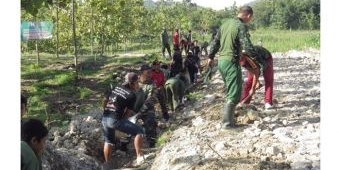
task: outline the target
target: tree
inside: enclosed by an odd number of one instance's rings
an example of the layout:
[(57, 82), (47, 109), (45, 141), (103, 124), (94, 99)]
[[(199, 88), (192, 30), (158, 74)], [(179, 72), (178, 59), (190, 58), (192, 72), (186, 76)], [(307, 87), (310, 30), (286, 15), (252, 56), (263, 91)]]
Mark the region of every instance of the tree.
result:
[(24, 10), (28, 13), (34, 17), (36, 16), (39, 11), (42, 7), (47, 7), (48, 5), (52, 5), (52, 0), (21, 0), (21, 9)]

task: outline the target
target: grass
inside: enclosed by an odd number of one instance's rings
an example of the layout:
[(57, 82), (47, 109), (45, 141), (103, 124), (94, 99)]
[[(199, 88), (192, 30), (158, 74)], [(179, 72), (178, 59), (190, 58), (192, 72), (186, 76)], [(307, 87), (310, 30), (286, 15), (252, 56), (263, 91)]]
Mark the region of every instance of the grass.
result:
[(305, 49), (309, 47), (317, 49), (320, 49), (320, 31), (318, 30), (307, 31), (305, 30), (292, 31), (286, 30), (271, 30), (259, 29), (261, 30), (251, 31), (250, 30), (251, 40), (255, 46), (261, 39), (264, 47), (266, 47), (269, 51), (274, 52), (285, 52), (291, 50), (301, 50)]
[(162, 134), (162, 135), (157, 138), (156, 146), (158, 147), (162, 147), (163, 146), (168, 142), (170, 138), (173, 133), (174, 128), (170, 128), (172, 127), (168, 128), (169, 129)]
[[(43, 121), (51, 121), (60, 122), (55, 125), (62, 125), (70, 119), (73, 113), (78, 113), (83, 114), (96, 107), (101, 107), (100, 100), (102, 99), (101, 96), (110, 84), (114, 85), (118, 83), (115, 79), (112, 79), (112, 73), (117, 72), (122, 72), (121, 67), (138, 70), (137, 64), (140, 64), (145, 62), (150, 63), (155, 56), (148, 57), (131, 55), (122, 57), (112, 56), (111, 57), (105, 56), (97, 57), (95, 62), (94, 56), (79, 56), (79, 79), (77, 85), (75, 80), (76, 76), (74, 69), (68, 69), (72, 68), (73, 60), (73, 56), (65, 56), (61, 55), (58, 59), (53, 55), (46, 55), (41, 52), (39, 65), (37, 65), (34, 54), (28, 54), (22, 55), (21, 66), (21, 90), (28, 98), (28, 114), (24, 116), (24, 119), (31, 118), (38, 118)], [(66, 110), (61, 109), (66, 107)], [(49, 119), (46, 113), (47, 112), (49, 116)]]
[(190, 93), (185, 96), (189, 99), (188, 100), (192, 101), (196, 101), (198, 99), (203, 98), (203, 94), (200, 92), (192, 92)]
[(78, 88), (79, 92), (79, 98), (81, 99), (85, 99), (89, 97), (93, 92), (89, 89), (85, 87), (80, 87)]

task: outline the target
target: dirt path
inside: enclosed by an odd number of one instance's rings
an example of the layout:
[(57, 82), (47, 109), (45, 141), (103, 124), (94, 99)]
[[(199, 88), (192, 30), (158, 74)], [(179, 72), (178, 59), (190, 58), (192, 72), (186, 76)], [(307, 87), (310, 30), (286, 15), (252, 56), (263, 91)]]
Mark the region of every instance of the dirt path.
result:
[[(237, 110), (240, 115), (237, 119), (239, 123), (245, 126), (229, 131), (220, 131), (220, 112), (224, 99), (224, 84), (217, 72), (214, 76), (209, 85), (198, 84), (193, 90), (201, 95), (194, 101), (188, 101), (182, 111), (171, 115), (171, 129), (160, 129), (160, 132), (167, 132), (168, 136), (166, 144), (157, 149), (144, 151), (155, 155), (147, 159), (147, 163), (137, 169), (200, 169), (204, 170), (217, 169), (313, 169), (320, 169), (320, 72), (319, 51), (315, 50), (293, 51), (285, 53), (273, 53), (275, 78), (274, 89), (274, 98), (277, 102), (274, 109), (270, 111), (264, 111), (263, 99), (264, 95), (263, 88), (256, 94), (250, 108), (258, 108), (254, 110), (246, 108)], [(62, 167), (67, 164), (69, 169), (99, 169), (102, 165), (102, 151), (103, 139), (99, 117), (100, 111), (96, 110), (87, 115), (76, 118), (71, 123), (69, 128), (61, 132), (54, 132), (50, 140), (51, 146), (48, 152), (50, 158), (45, 162), (45, 169), (54, 169), (47, 167)], [(116, 151), (112, 155), (115, 162), (115, 168), (133, 168), (133, 162), (135, 158), (133, 148), (130, 144), (128, 153)], [(70, 153), (61, 152), (65, 147)], [(251, 116), (256, 121), (248, 121)], [(86, 164), (81, 164), (83, 160), (88, 160)], [(55, 162), (59, 162), (58, 166)]]
[[(264, 111), (264, 106), (263, 102), (264, 94), (263, 88), (257, 93), (251, 105), (257, 108), (257, 111), (247, 109), (239, 111), (241, 115), (238, 119), (239, 123), (244, 123), (244, 127), (224, 132), (219, 130), (220, 126), (220, 112), (224, 98), (223, 87), (223, 83), (217, 73), (212, 81), (211, 85), (202, 87), (202, 91), (205, 97), (184, 109), (183, 117), (190, 117), (189, 121), (174, 131), (169, 142), (159, 152), (150, 169), (270, 169), (319, 169), (320, 167), (320, 92), (320, 76), (319, 53), (314, 51), (301, 52), (295, 51), (291, 51), (287, 53), (278, 53), (274, 54), (274, 68), (275, 72), (274, 99), (277, 101), (276, 108), (270, 111)], [(256, 119), (254, 123), (246, 124), (244, 119), (248, 119), (247, 114), (255, 115)]]

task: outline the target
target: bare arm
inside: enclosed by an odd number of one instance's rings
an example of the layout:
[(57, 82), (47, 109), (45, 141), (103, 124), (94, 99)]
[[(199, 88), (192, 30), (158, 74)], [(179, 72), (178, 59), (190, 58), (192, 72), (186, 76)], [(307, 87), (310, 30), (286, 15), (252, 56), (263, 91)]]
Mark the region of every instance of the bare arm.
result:
[(253, 74), (253, 81), (250, 93), (250, 95), (252, 95), (256, 92), (255, 91), (259, 85), (260, 67), (259, 67), (257, 62), (251, 59), (249, 56), (245, 55), (241, 55), (240, 61), (241, 65), (242, 66), (246, 68), (249, 72)]
[(126, 107), (125, 112), (123, 115), (124, 115), (124, 119), (127, 119), (132, 116), (133, 111), (127, 108)]
[(104, 105), (102, 105), (103, 109), (104, 111), (105, 109), (105, 108), (109, 100), (109, 98), (105, 96), (104, 96), (102, 104)]

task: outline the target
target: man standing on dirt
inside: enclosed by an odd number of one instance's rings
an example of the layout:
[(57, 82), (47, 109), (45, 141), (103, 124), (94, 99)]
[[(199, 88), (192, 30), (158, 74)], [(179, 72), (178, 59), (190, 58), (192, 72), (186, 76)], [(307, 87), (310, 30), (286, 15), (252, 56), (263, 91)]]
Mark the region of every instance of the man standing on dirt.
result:
[(165, 54), (165, 49), (167, 49), (169, 56), (170, 60), (171, 58), (171, 51), (170, 47), (168, 34), (165, 28), (164, 29), (164, 30), (161, 35), (162, 49), (162, 54), (165, 59), (165, 55), (164, 52)]
[(167, 107), (166, 100), (166, 96), (164, 87), (166, 80), (165, 74), (164, 73), (160, 68), (160, 62), (158, 61), (153, 61), (152, 67), (153, 65), (152, 74), (152, 79), (156, 86), (157, 90), (157, 96), (161, 109), (164, 121), (167, 122), (169, 119), (168, 109)]
[(135, 112), (140, 112), (141, 114), (140, 118), (143, 120), (143, 125), (145, 129), (146, 137), (149, 144), (150, 149), (151, 148), (155, 147), (157, 134), (156, 130), (157, 126), (155, 111), (155, 107), (154, 107), (157, 101), (157, 89), (155, 85), (152, 80), (152, 68), (147, 64), (143, 64), (140, 69), (141, 73), (139, 80), (139, 84), (140, 88), (136, 91), (136, 98), (137, 98), (136, 102), (133, 107)]
[(115, 143), (115, 131), (116, 129), (127, 134), (135, 135), (134, 142), (137, 158), (137, 164), (141, 164), (144, 160), (141, 152), (143, 141), (144, 132), (141, 127), (129, 121), (128, 119), (131, 115), (135, 101), (136, 101), (136, 96), (133, 91), (137, 90), (139, 88), (138, 77), (136, 73), (130, 72), (125, 77), (125, 82), (120, 86), (115, 87), (106, 94), (103, 103), (104, 112), (103, 113), (102, 122), (104, 130), (104, 137), (105, 141), (103, 150), (106, 164), (104, 166), (111, 166), (111, 155), (113, 146)]
[(179, 45), (179, 35), (178, 30), (176, 27), (175, 32), (173, 35), (173, 41), (174, 51), (179, 51), (180, 50)]
[(187, 43), (187, 49), (186, 54), (187, 54), (192, 45), (192, 32), (190, 29), (186, 37)]
[[(265, 84), (265, 109), (271, 109), (273, 106), (272, 98), (273, 92), (273, 83), (274, 79), (273, 66), (273, 59), (271, 53), (265, 48), (261, 46), (254, 46), (254, 50), (259, 54), (259, 56), (255, 58), (255, 61), (260, 67), (257, 68), (263, 68), (262, 71)], [(244, 85), (243, 87), (243, 91), (240, 102), (242, 103), (249, 104), (252, 98), (251, 99), (251, 95), (248, 99), (247, 97), (252, 88), (256, 88), (257, 87), (253, 87), (253, 81), (254, 77), (252, 73), (248, 70), (248, 76), (247, 81)], [(265, 64), (265, 68), (261, 67), (262, 66), (264, 66)]]
[(214, 62), (215, 55), (219, 50), (220, 54), (218, 61), (218, 67), (226, 87), (226, 102), (222, 111), (223, 114), (222, 119), (222, 129), (226, 129), (230, 128), (235, 127), (235, 123), (234, 116), (235, 108), (240, 100), (242, 89), (242, 74), (240, 65), (239, 60), (240, 54), (247, 54), (251, 56), (256, 56), (253, 47), (248, 31), (247, 23), (251, 22), (253, 15), (253, 9), (249, 6), (242, 6), (239, 10), (237, 18), (229, 19), (224, 22), (218, 31), (212, 42), (210, 51), (208, 64), (212, 66)]

